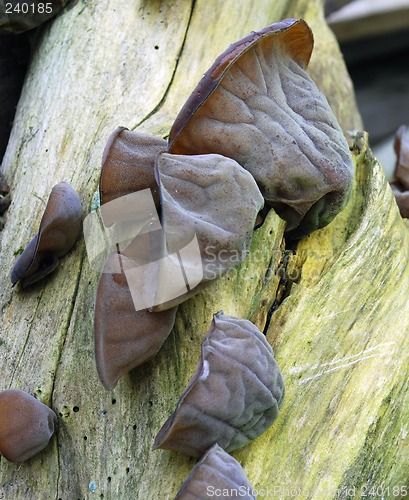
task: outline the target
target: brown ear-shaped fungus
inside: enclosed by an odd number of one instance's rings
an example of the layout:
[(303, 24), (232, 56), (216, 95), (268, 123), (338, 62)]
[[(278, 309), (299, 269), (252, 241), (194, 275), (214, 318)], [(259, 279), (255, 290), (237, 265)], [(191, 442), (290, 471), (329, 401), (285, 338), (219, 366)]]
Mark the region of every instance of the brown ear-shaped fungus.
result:
[(82, 214), (81, 202), (77, 193), (68, 183), (60, 182), (53, 187), (40, 223), (39, 231), (27, 246), (14, 265), (11, 275), (11, 281), (14, 286), (20, 279), (23, 287), (36, 282), (54, 270), (57, 266), (60, 258), (69, 252), (78, 237), (81, 228)]
[[(156, 171), (160, 193), (162, 212), (162, 224), (165, 237), (167, 254), (174, 255), (178, 252), (182, 252), (181, 259), (187, 275), (192, 268), (199, 267), (202, 274), (199, 285), (184, 294), (173, 293), (175, 299), (158, 305), (154, 310), (161, 310), (180, 303), (196, 293), (207, 283), (221, 276), (245, 259), (249, 250), (257, 215), (264, 202), (261, 194), (252, 176), (232, 159), (213, 154), (192, 156), (163, 153), (158, 155)], [(174, 283), (173, 275), (159, 270), (158, 285), (169, 293)], [(184, 251), (192, 241), (197, 241), (198, 247), (197, 252)]]
[(247, 500), (251, 500), (256, 498), (252, 493), (254, 490), (239, 462), (223, 450), (219, 445), (215, 444), (208, 450), (194, 467), (176, 495), (175, 500), (195, 500), (214, 496), (215, 490), (226, 492), (225, 498), (242, 498)]
[[(0, 173), (0, 218), (5, 212), (10, 204), (10, 189), (1, 172)], [(1, 222), (0, 220), (0, 230), (2, 229)], [(1, 145), (0, 143), (0, 147), (1, 149)], [(0, 154), (1, 156), (1, 152), (0, 150)], [(0, 141), (1, 143), (1, 138)]]
[(228, 452), (244, 446), (267, 429), (277, 417), (284, 395), (284, 382), (270, 346), (265, 337), (252, 323), (247, 320), (226, 316), (220, 311), (214, 317), (211, 327), (202, 344), (201, 360), (196, 372), (183, 393), (172, 416), (165, 422), (155, 439), (154, 448), (171, 449), (199, 457), (211, 446), (216, 443)]
[[(103, 154), (99, 188), (101, 205), (123, 196), (143, 189), (150, 188), (157, 207), (159, 207), (159, 195), (154, 173), (155, 159), (158, 153), (167, 149), (167, 142), (163, 139), (131, 131), (123, 127), (117, 127), (110, 136), (105, 147)], [(104, 221), (108, 224), (112, 221), (106, 221), (104, 216)]]
[(397, 131), (395, 137), (394, 147), (397, 158), (394, 175), (394, 179), (390, 183), (398, 206), (402, 217), (405, 218), (409, 218), (409, 141), (406, 135), (406, 126), (402, 125)]
[(155, 313), (144, 310), (136, 310), (125, 274), (116, 269), (118, 265), (122, 269), (128, 265), (132, 265), (132, 261), (125, 256), (118, 254), (110, 254), (107, 259), (98, 285), (95, 308), (94, 330), (95, 342), (95, 355), (98, 374), (101, 381), (107, 390), (114, 389), (120, 377), (127, 373), (134, 368), (150, 360), (155, 356), (173, 328), (177, 307), (173, 308), (163, 312)]
[(44, 404), (29, 394), (23, 391), (14, 389), (0, 391), (0, 454), (8, 460), (12, 462), (22, 462), (27, 460), (46, 447), (56, 428), (58, 421), (54, 412)]
[(287, 223), (287, 230), (291, 236), (297, 238), (329, 223), (346, 204), (352, 184), (353, 166), (347, 142), (326, 99), (306, 72), (313, 46), (313, 38), (310, 28), (303, 20), (286, 19), (253, 33), (229, 47), (205, 74), (177, 116), (169, 136), (169, 152), (176, 154), (200, 154), (217, 153), (234, 159), (254, 176), (266, 200)]
[(394, 178), (399, 182), (405, 190), (409, 190), (409, 141), (406, 135), (406, 131), (407, 127), (403, 125), (398, 128), (398, 129), (395, 135), (394, 148), (397, 158), (397, 160), (394, 174)]

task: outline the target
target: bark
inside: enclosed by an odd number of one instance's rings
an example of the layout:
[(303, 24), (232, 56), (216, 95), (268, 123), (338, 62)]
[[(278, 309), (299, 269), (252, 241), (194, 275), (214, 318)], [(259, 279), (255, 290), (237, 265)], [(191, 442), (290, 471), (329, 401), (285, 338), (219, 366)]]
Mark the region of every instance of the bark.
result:
[(324, 21), (322, 1), (317, 0), (241, 2), (204, 0), (166, 1), (82, 1), (42, 29), (27, 75), (1, 171), (12, 188), (12, 201), (1, 236), (0, 302), (1, 310), (0, 358), (1, 388), (23, 388), (54, 409), (59, 418), (59, 431), (45, 450), (20, 466), (0, 458), (0, 498), (72, 499), (83, 498), (172, 498), (195, 463), (194, 459), (167, 451), (151, 451), (155, 435), (174, 408), (198, 361), (201, 341), (218, 309), (254, 321), (271, 342), (286, 382), (287, 396), (278, 419), (270, 429), (249, 446), (232, 454), (242, 463), (252, 485), (266, 498), (289, 498), (292, 488), (303, 498), (351, 498), (375, 486), (379, 497), (401, 497), (408, 485), (409, 445), (407, 320), (409, 309), (408, 233), (379, 166), (369, 151), (364, 134), (357, 137), (353, 152), (356, 165), (356, 183), (350, 204), (331, 225), (300, 241), (295, 252), (286, 247), (283, 222), (272, 212), (255, 234), (250, 257), (240, 267), (179, 308), (175, 328), (156, 358), (122, 378), (114, 392), (105, 391), (98, 379), (94, 362), (93, 313), (98, 274), (87, 263), (84, 241), (80, 239), (52, 276), (24, 291), (11, 287), (9, 276), (16, 254), (35, 235), (51, 186), (60, 181), (68, 181), (79, 191), (85, 212), (97, 187), (102, 152), (109, 133), (118, 125), (165, 137), (180, 107), (211, 63), (231, 42), (284, 17), (303, 17), (313, 28), (316, 44), (309, 72), (327, 96), (344, 130), (361, 128), (352, 87), (336, 42)]

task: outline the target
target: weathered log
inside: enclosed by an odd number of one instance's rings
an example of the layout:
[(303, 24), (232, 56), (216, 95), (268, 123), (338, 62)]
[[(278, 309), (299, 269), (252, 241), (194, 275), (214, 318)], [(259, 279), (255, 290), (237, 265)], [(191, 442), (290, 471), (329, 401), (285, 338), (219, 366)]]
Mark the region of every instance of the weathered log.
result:
[(1, 236), (0, 302), (1, 308), (0, 360), (1, 388), (22, 388), (47, 404), (59, 415), (59, 431), (42, 453), (19, 466), (0, 458), (0, 498), (159, 498), (173, 498), (196, 461), (171, 451), (152, 451), (153, 438), (171, 412), (198, 362), (201, 341), (216, 311), (249, 319), (266, 332), (286, 382), (287, 395), (276, 423), (252, 444), (232, 454), (242, 463), (252, 485), (268, 498), (289, 498), (290, 490), (300, 488), (300, 498), (350, 498), (374, 486), (385, 497), (403, 497), (408, 484), (409, 442), (407, 321), (409, 304), (408, 235), (383, 174), (367, 147), (364, 136), (359, 136), (353, 151), (356, 164), (356, 185), (348, 207), (327, 227), (302, 240), (296, 248), (286, 248), (283, 223), (272, 211), (254, 235), (250, 257), (239, 267), (179, 308), (174, 330), (155, 359), (122, 378), (113, 392), (106, 391), (98, 379), (94, 358), (93, 327), (94, 302), (98, 275), (88, 264), (84, 242), (80, 240), (50, 277), (26, 290), (11, 287), (9, 275), (16, 256), (36, 232), (51, 186), (60, 181), (70, 182), (80, 194), (85, 212), (97, 187), (102, 151), (110, 132), (118, 126), (165, 137), (179, 109), (204, 72), (229, 43), (284, 17), (303, 17), (312, 27), (316, 42), (309, 71), (328, 98), (343, 130), (361, 128), (352, 87), (335, 40), (324, 21), (321, 1), (242, 2), (205, 0), (164, 2), (92, 0), (81, 2), (43, 28), (27, 74), (2, 170), (12, 189), (12, 201)]

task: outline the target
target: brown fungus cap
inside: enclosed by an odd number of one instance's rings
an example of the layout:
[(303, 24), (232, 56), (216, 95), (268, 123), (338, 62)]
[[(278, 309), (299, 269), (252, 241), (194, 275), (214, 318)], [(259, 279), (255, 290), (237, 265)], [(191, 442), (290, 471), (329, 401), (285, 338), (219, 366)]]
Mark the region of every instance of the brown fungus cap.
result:
[(409, 141), (406, 135), (406, 125), (400, 126), (395, 135), (394, 149), (397, 157), (394, 175), (394, 177), (390, 182), (391, 187), (397, 204), (399, 208), (400, 213), (403, 218), (409, 218)]
[(251, 34), (228, 48), (206, 73), (177, 116), (169, 137), (169, 152), (176, 154), (200, 154), (217, 153), (234, 159), (254, 176), (266, 201), (287, 223), (287, 232), (296, 239), (328, 224), (345, 205), (349, 195), (353, 176), (353, 165), (346, 140), (325, 98), (305, 71), (313, 49), (313, 35), (304, 20), (286, 19)]
[(157, 353), (173, 328), (177, 307), (161, 312), (155, 313), (144, 310), (136, 310), (124, 272), (114, 272), (117, 264), (123, 269), (127, 264), (132, 265), (132, 261), (122, 254), (109, 254), (99, 281), (96, 299), (94, 325), (95, 353), (97, 369), (100, 380), (107, 390), (114, 389), (119, 379), (131, 370), (153, 358)]
[[(150, 188), (157, 207), (159, 207), (159, 200), (158, 187), (155, 178), (154, 167), (157, 154), (167, 149), (167, 142), (163, 139), (131, 131), (123, 127), (117, 127), (111, 134), (104, 149), (99, 186), (101, 205), (128, 194)], [(109, 224), (113, 223), (104, 216), (104, 223)]]
[(252, 493), (254, 490), (239, 462), (227, 453), (216, 443), (208, 450), (194, 467), (176, 495), (175, 500), (196, 500), (200, 498), (207, 498), (209, 491), (214, 492), (217, 490), (230, 493), (224, 498), (240, 498), (246, 500), (252, 500), (256, 498)]
[(154, 448), (169, 449), (182, 452), (192, 456), (200, 457), (208, 448), (217, 443), (227, 452), (243, 447), (270, 427), (277, 417), (284, 397), (284, 382), (272, 350), (265, 337), (254, 324), (246, 320), (224, 315), (220, 310), (214, 317), (210, 329), (203, 342), (200, 362), (196, 372), (183, 393), (174, 412), (161, 428), (155, 439)]
[(395, 180), (400, 183), (403, 190), (409, 190), (409, 140), (406, 134), (408, 128), (404, 125), (401, 125), (398, 129), (395, 135), (394, 148), (397, 158), (394, 175)]
[(40, 223), (39, 231), (30, 242), (17, 260), (12, 270), (11, 279), (13, 286), (20, 280), (24, 287), (36, 282), (54, 270), (57, 266), (60, 258), (69, 252), (77, 239), (81, 229), (82, 217), (82, 208), (78, 194), (68, 183), (60, 182), (53, 187)]
[(23, 391), (14, 389), (0, 391), (0, 454), (8, 460), (12, 462), (22, 462), (27, 460), (46, 447), (56, 428), (58, 422), (55, 413), (47, 406), (29, 394)]

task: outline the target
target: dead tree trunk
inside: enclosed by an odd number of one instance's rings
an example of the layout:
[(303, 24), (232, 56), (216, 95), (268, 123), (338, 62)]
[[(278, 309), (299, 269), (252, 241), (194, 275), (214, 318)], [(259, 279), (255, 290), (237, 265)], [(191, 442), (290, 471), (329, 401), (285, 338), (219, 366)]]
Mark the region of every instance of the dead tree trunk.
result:
[(79, 241), (54, 274), (26, 291), (11, 288), (9, 274), (17, 253), (37, 231), (40, 215), (52, 185), (64, 179), (78, 189), (86, 212), (97, 186), (102, 151), (109, 133), (119, 125), (165, 138), (180, 107), (211, 63), (229, 44), (253, 31), (285, 17), (303, 17), (313, 29), (316, 43), (309, 71), (329, 100), (344, 130), (361, 128), (353, 90), (336, 43), (323, 18), (322, 0), (240, 1), (132, 1), (82, 0), (43, 29), (29, 67), (2, 170), (12, 188), (12, 201), (1, 237), (1, 311), (0, 356), (1, 388), (22, 388), (52, 407), (59, 417), (60, 429), (46, 450), (20, 466), (0, 458), (0, 498), (72, 499), (83, 498), (172, 498), (193, 466), (195, 460), (173, 452), (151, 450), (154, 436), (171, 412), (197, 364), (201, 340), (217, 310), (253, 320), (271, 342), (286, 382), (287, 395), (279, 418), (271, 428), (249, 446), (233, 454), (242, 464), (252, 484), (266, 498), (290, 498), (294, 491), (301, 498), (359, 498), (363, 493), (374, 498), (402, 498), (408, 485), (409, 444), (409, 358), (407, 346), (409, 308), (408, 229), (400, 217), (387, 182), (369, 150), (364, 134), (357, 137), (353, 151), (357, 174), (353, 196), (347, 208), (329, 226), (305, 238), (289, 253), (283, 236), (284, 224), (272, 211), (255, 235), (250, 258), (236, 271), (179, 307), (175, 328), (156, 358), (122, 379), (114, 391), (106, 392), (97, 378), (93, 349), (93, 311), (98, 274), (87, 263), (84, 241)]

